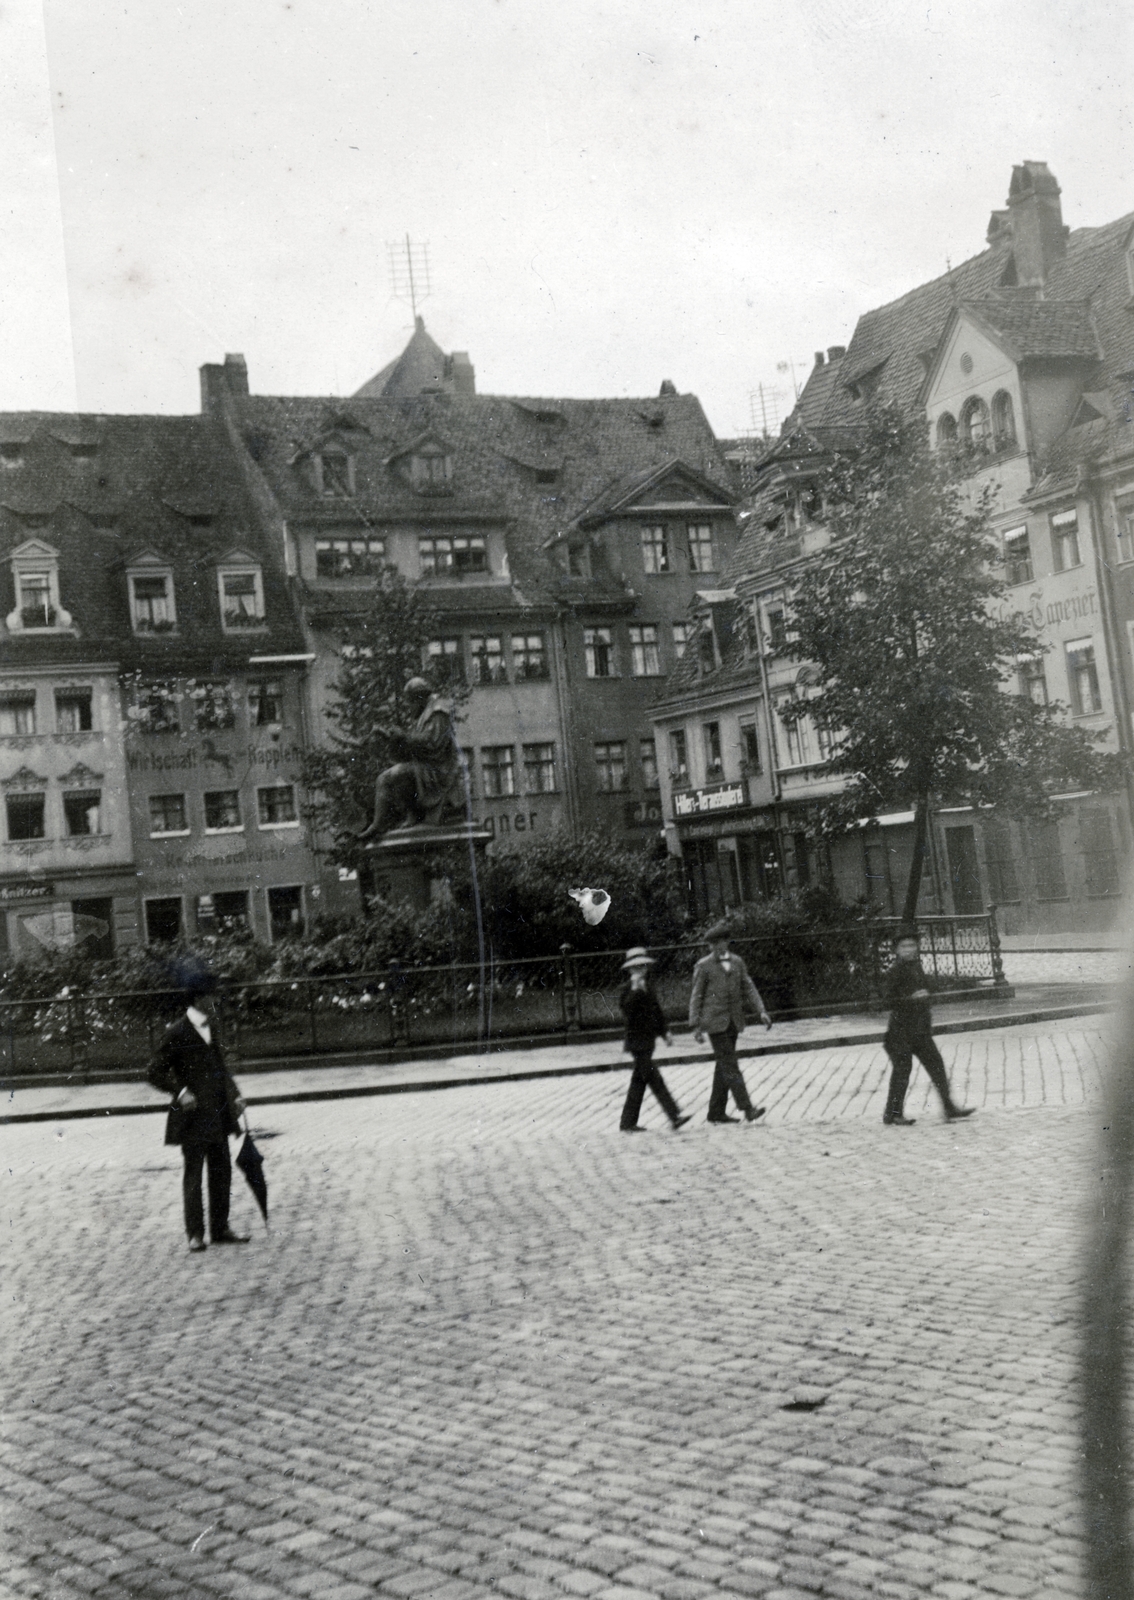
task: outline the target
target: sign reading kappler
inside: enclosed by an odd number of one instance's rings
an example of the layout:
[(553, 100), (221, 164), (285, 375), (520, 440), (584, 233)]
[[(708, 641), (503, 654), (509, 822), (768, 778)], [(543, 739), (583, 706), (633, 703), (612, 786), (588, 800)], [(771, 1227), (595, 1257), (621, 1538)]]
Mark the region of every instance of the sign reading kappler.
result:
[(674, 794), (674, 810), (677, 817), (700, 815), (744, 806), (746, 802), (744, 784), (734, 783), (711, 789), (695, 789)]

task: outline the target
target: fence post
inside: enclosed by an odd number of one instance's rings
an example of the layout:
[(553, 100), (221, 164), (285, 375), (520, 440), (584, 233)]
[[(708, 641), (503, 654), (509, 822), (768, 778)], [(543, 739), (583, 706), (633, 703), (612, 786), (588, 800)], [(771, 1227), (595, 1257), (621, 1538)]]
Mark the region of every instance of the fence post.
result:
[(578, 986), (574, 960), (572, 954), (573, 946), (569, 943), (565, 943), (560, 946), (561, 961), (560, 980), (563, 1023), (565, 1032), (578, 1032), (580, 1028), (580, 1016)]
[(873, 1009), (880, 1009), (882, 1004), (880, 949), (881, 930), (877, 930), (871, 907), (867, 914), (865, 925), (866, 953), (869, 972), (868, 1002)]
[(400, 1001), (400, 991), (403, 985), (402, 963), (395, 957), (388, 962), (391, 1023), (391, 1044), (396, 1045), (400, 1034), (404, 1043), (408, 1045), (409, 1041), (408, 1017), (403, 1011)]
[(988, 921), (989, 943), (994, 987), (1008, 987), (1004, 971), (997, 917), (997, 905), (991, 902), (988, 907)]
[(318, 1046), (317, 1041), (316, 996), (315, 982), (307, 980), (309, 1023), (310, 1045), (312, 1053), (317, 1053)]

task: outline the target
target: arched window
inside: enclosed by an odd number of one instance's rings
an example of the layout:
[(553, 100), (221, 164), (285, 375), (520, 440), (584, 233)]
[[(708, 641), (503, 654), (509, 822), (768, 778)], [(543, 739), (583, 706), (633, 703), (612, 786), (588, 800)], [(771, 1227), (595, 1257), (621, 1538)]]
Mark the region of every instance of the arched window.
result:
[(955, 444), (957, 439), (957, 425), (956, 420), (950, 412), (943, 412), (938, 419), (936, 433), (938, 447), (949, 447)]
[(992, 429), (994, 445), (998, 449), (1006, 448), (1016, 442), (1016, 431), (1012, 398), (1007, 392), (1002, 390), (995, 395), (992, 402)]
[(991, 431), (989, 411), (984, 401), (978, 397), (972, 397), (966, 403), (962, 412), (961, 427), (963, 442), (973, 451), (982, 451), (987, 449)]

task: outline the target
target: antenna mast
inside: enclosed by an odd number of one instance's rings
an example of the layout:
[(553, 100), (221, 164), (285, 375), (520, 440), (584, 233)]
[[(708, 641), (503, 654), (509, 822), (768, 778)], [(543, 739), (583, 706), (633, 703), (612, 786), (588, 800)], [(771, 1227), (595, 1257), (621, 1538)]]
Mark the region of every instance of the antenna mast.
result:
[(431, 289), (428, 242), (413, 242), (407, 232), (405, 239), (387, 245), (392, 295), (396, 298), (409, 303), (416, 323), (418, 305), (430, 297)]

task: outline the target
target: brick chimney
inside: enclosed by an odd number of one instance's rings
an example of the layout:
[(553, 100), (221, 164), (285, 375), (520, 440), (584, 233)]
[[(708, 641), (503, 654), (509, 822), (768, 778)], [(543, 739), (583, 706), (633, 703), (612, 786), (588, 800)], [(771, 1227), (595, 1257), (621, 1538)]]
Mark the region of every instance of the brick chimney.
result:
[(451, 381), (452, 392), (457, 394), (472, 395), (476, 394), (475, 383), (475, 370), (467, 351), (454, 351), (447, 359), (446, 365), (447, 369), (446, 375)]
[(211, 363), (200, 367), (201, 407), (202, 414), (215, 416), (222, 414), (224, 398), (246, 396), (249, 392), (248, 372), (244, 355), (237, 353), (228, 353), (223, 364)]
[(1008, 205), (1017, 286), (1042, 289), (1052, 266), (1065, 255), (1068, 229), (1063, 226), (1058, 183), (1044, 162), (1028, 161), (1013, 167)]

